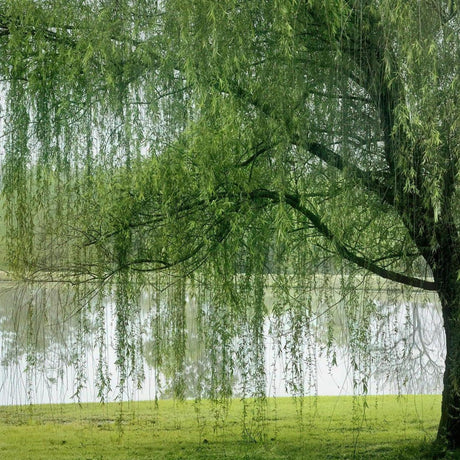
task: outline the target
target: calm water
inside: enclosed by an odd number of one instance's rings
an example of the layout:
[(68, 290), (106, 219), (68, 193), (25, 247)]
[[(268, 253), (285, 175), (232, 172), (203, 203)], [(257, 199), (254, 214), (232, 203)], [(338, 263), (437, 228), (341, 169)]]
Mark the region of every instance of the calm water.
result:
[[(99, 401), (95, 383), (101, 351), (107, 363), (107, 371), (111, 378), (112, 391), (107, 394), (108, 400), (115, 400), (120, 394), (118, 386), (119, 373), (116, 366), (114, 305), (107, 299), (104, 319), (106, 326), (106, 348), (102, 351), (95, 345), (94, 316), (88, 316), (84, 329), (88, 332), (82, 342), (78, 325), (78, 310), (62, 306), (68, 303), (68, 295), (62, 289), (45, 289), (33, 295), (31, 289), (9, 283), (0, 288), (0, 404), (57, 403), (75, 401), (76, 382), (84, 383), (79, 395), (80, 401)], [(369, 375), (368, 393), (437, 393), (441, 392), (444, 351), (444, 340), (440, 312), (435, 303), (415, 299), (391, 306), (376, 300), (377, 309), (382, 319), (369, 324), (369, 345), (364, 352), (372, 357), (361, 361), (363, 368), (357, 369), (345, 346), (336, 346), (336, 364), (332, 365), (323, 338), (312, 339), (302, 351), (306, 359), (302, 391), (306, 394), (329, 395), (349, 395), (359, 390), (363, 375)], [(268, 317), (264, 326), (266, 391), (269, 396), (286, 396), (294, 391), (288, 382), (290, 369), (287, 356), (279, 351), (270, 332), (272, 318)], [(155, 372), (144, 358), (143, 367), (146, 376), (141, 388), (128, 381), (122, 397), (137, 400), (152, 399), (156, 396), (165, 397), (169, 395), (167, 386), (155, 387)], [(140, 325), (144, 340), (148, 344), (151, 333), (148, 301), (146, 299), (142, 312)], [(334, 320), (338, 329), (345, 328), (343, 315), (337, 307)], [(289, 320), (278, 331), (289, 333)], [(234, 390), (237, 395), (241, 390), (237, 381)]]

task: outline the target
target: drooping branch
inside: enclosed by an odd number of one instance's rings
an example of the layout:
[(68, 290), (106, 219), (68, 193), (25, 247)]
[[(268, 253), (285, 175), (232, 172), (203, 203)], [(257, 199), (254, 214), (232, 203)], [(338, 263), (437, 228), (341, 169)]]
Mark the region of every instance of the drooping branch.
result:
[(436, 291), (437, 287), (435, 282), (413, 277), (389, 270), (378, 265), (374, 261), (358, 255), (354, 253), (341, 242), (337, 239), (331, 229), (323, 222), (319, 216), (302, 205), (298, 196), (291, 194), (287, 194), (281, 195), (274, 191), (259, 189), (250, 193), (251, 199), (267, 199), (275, 203), (279, 203), (283, 201), (293, 209), (300, 213), (310, 221), (319, 233), (333, 244), (338, 254), (345, 259), (383, 278), (413, 287), (430, 291)]
[[(383, 278), (406, 285), (430, 291), (436, 290), (436, 284), (431, 281), (410, 276), (390, 270), (379, 265), (377, 261), (369, 259), (355, 253), (335, 236), (333, 231), (324, 223), (318, 215), (301, 204), (299, 196), (292, 194), (285, 194), (281, 195), (275, 191), (263, 189), (257, 189), (246, 195), (251, 201), (265, 199), (277, 204), (283, 201), (296, 211), (303, 215), (320, 234), (332, 243), (336, 252), (343, 258)], [(195, 258), (204, 248), (204, 244), (199, 244), (194, 250), (175, 260), (138, 259), (130, 261), (126, 267), (138, 271), (156, 271), (171, 268)], [(245, 195), (231, 196), (227, 194), (218, 194), (210, 201), (217, 201), (222, 198), (235, 200), (234, 210), (238, 208), (241, 200)], [(201, 199), (183, 206), (176, 210), (180, 215), (185, 209), (189, 210), (201, 208), (204, 203)], [(224, 240), (229, 232), (228, 227), (226, 231), (218, 231), (213, 239), (217, 245)], [(114, 237), (119, 232), (115, 231), (104, 235), (103, 239)], [(128, 228), (142, 227), (146, 222), (141, 223), (137, 222)], [(198, 258), (206, 259), (207, 255), (203, 254)], [(91, 246), (96, 241), (90, 241)], [(157, 219), (161, 220), (161, 216), (157, 216)]]
[[(58, 33), (57, 30), (68, 31), (72, 30), (72, 26), (67, 26), (58, 28), (54, 27), (47, 27), (44, 25), (40, 28), (24, 25), (23, 28), (29, 32), (31, 36), (35, 36), (40, 32), (46, 40), (71, 46), (73, 48), (75, 48), (76, 44), (74, 40), (72, 40), (70, 36)], [(5, 15), (0, 13), (0, 36), (7, 36), (11, 34), (11, 28), (10, 23), (16, 19), (8, 17)], [(15, 26), (18, 27), (18, 21), (16, 20)]]

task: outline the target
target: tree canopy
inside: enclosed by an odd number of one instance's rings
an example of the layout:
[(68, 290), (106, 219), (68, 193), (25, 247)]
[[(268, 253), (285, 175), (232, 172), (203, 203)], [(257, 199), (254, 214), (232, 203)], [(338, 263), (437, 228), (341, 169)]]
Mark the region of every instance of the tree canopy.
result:
[[(442, 305), (447, 348), (442, 415), (438, 438), (453, 448), (460, 445), (460, 280), (459, 17), (455, 0), (357, 0), (183, 1), (40, 1), (0, 0), (0, 70), (2, 85), (1, 136), (4, 153), (2, 180), (9, 268), (24, 278), (44, 278), (115, 289), (119, 363), (127, 375), (136, 355), (135, 322), (140, 287), (153, 286), (157, 303), (158, 338), (155, 358), (159, 364), (170, 342), (171, 365), (180, 395), (187, 342), (186, 284), (196, 298), (200, 329), (211, 364), (211, 397), (231, 394), (230, 384), (238, 362), (246, 371), (246, 384), (254, 396), (264, 396), (264, 320), (270, 312), (280, 329), (289, 324), (285, 348), (290, 349), (293, 375), (306, 362), (301, 343), (308, 343), (317, 303), (328, 304), (327, 294), (319, 295), (318, 287), (332, 274), (340, 276), (346, 307), (353, 347), (358, 353), (378, 307), (370, 295), (359, 299), (355, 289), (365, 272), (408, 288), (436, 292)], [(270, 309), (264, 303), (264, 292), (270, 283), (277, 299)], [(248, 355), (234, 344), (236, 336), (243, 336)], [(328, 343), (333, 341), (333, 326), (327, 326)]]

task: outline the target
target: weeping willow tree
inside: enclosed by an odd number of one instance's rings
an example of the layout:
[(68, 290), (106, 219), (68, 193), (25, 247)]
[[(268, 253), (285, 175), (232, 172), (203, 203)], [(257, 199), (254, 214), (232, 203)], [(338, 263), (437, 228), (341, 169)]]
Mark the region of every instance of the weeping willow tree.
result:
[[(64, 1), (2, 0), (0, 6), (1, 139), (3, 152), (2, 181), (9, 270), (24, 278), (66, 281), (101, 291), (115, 289), (118, 364), (127, 376), (136, 364), (136, 318), (140, 288), (151, 286), (156, 307), (152, 323), (158, 339), (150, 357), (156, 365), (166, 366), (174, 376), (176, 394), (184, 393), (188, 327), (184, 291), (193, 292), (202, 351), (211, 366), (197, 387), (198, 394), (206, 381), (212, 398), (229, 397), (236, 367), (243, 369), (243, 387), (253, 396), (264, 398), (264, 323), (268, 310), (263, 297), (269, 282), (277, 300), (269, 310), (280, 345), (290, 352), (293, 383), (308, 361), (304, 346), (310, 339), (316, 301), (327, 302), (328, 273), (334, 275), (348, 298), (346, 312), (351, 347), (359, 357), (379, 305), (357, 294), (356, 286), (368, 273), (372, 289), (390, 283), (437, 294), (442, 307), (446, 344), (444, 386), (438, 440), (452, 449), (460, 446), (460, 347), (459, 44), (459, 18), (456, 0), (328, 0), (206, 1), (166, 0), (161, 2), (113, 0)], [(333, 319), (326, 326), (327, 344), (334, 342)], [(244, 346), (235, 344), (236, 337), (243, 337)]]

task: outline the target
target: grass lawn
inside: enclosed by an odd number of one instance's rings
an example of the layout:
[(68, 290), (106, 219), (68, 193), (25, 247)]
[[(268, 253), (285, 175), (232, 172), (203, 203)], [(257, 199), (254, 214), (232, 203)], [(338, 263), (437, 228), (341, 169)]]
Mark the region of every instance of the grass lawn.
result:
[(268, 399), (264, 409), (265, 416), (258, 423), (256, 415), (260, 407), (252, 402), (233, 401), (223, 423), (220, 409), (206, 402), (198, 404), (191, 402), (160, 401), (157, 409), (153, 402), (130, 402), (107, 404), (12, 406), (0, 406), (0, 460), (51, 459), (193, 459), (342, 459), (347, 458), (370, 459), (420, 459), (435, 436), (440, 410), (440, 396), (368, 396), (366, 409), (363, 399), (348, 397), (307, 397), (302, 402), (287, 398)]

